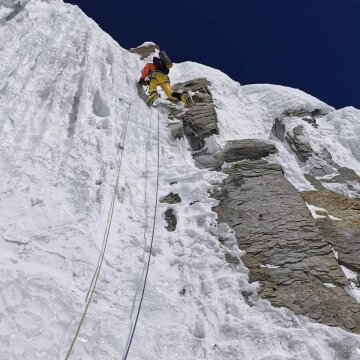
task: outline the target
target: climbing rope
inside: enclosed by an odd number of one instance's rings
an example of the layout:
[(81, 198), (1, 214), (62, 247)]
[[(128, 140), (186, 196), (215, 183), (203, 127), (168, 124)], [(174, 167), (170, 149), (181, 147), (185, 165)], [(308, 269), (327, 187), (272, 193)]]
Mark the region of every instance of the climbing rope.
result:
[(160, 166), (160, 113), (158, 108), (157, 117), (157, 172), (156, 191), (154, 209), (154, 215), (153, 220), (151, 241), (150, 246), (147, 264), (146, 263), (145, 277), (143, 283), (141, 295), (139, 304), (134, 324), (131, 327), (130, 333), (125, 350), (125, 353), (122, 360), (126, 360), (128, 356), (132, 343), (138, 321), (141, 310), (145, 292), (150, 265), (150, 261), (151, 259), (154, 240), (156, 222), (158, 201), (159, 182)]
[(138, 95), (134, 100), (130, 102), (126, 102), (128, 105), (128, 109), (126, 119), (125, 128), (124, 130), (120, 148), (122, 151), (118, 163), (118, 168), (115, 185), (113, 193), (109, 212), (101, 250), (98, 260), (97, 266), (92, 279), (86, 298), (85, 302), (86, 304), (81, 318), (77, 329), (69, 349), (66, 356), (65, 360), (68, 360), (70, 356), (76, 341), (78, 337), (85, 318), (89, 307), (92, 300), (99, 277), (100, 272), (103, 262), (108, 242), (114, 210), (115, 203), (120, 176), (122, 163), (124, 146), (125, 144), (130, 115), (131, 108), (134, 103), (139, 99)]
[[(150, 116), (150, 119), (147, 134), (147, 139), (145, 157), (145, 190), (144, 194), (145, 194), (144, 198), (145, 210), (145, 223), (143, 237), (143, 250), (142, 259), (146, 260), (145, 257), (147, 246), (147, 242), (148, 220), (148, 195), (147, 197), (148, 189), (148, 150), (150, 143), (151, 137), (150, 137), (152, 125), (152, 116)], [(131, 312), (130, 315), (130, 319), (132, 319), (135, 308), (135, 306), (139, 291), (140, 291), (146, 267), (146, 264), (144, 260), (144, 264), (141, 276), (141, 280), (138, 285), (133, 299)]]

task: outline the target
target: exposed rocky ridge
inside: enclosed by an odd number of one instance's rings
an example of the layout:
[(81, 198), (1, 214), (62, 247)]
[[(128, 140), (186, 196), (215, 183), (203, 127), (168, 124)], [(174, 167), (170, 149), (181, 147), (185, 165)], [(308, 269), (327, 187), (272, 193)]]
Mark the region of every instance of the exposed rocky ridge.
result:
[[(357, 175), (354, 170), (342, 167), (334, 161), (330, 152), (326, 148), (322, 148), (320, 152), (315, 151), (307, 140), (304, 131), (304, 125), (295, 126), (292, 130), (287, 130), (286, 124), (294, 118), (298, 118), (311, 124), (316, 130), (317, 126), (316, 120), (320, 117), (324, 116), (319, 109), (312, 112), (300, 111), (294, 111), (288, 110), (283, 113), (283, 116), (275, 119), (272, 134), (281, 141), (287, 143), (290, 148), (296, 155), (300, 162), (309, 164), (310, 165), (305, 176), (316, 189), (320, 190), (329, 188), (329, 184), (334, 184), (339, 186), (339, 188), (345, 188), (351, 190), (354, 198), (360, 198), (360, 176)], [(311, 165), (307, 162), (311, 159)]]
[[(339, 327), (360, 334), (360, 304), (346, 292), (345, 287), (348, 283), (338, 261), (334, 255), (333, 248), (340, 253), (339, 261), (353, 269), (358, 269), (357, 256), (359, 249), (356, 241), (341, 243), (338, 229), (332, 229), (335, 225), (327, 220), (317, 221), (313, 218), (300, 194), (286, 179), (280, 166), (266, 162), (263, 158), (278, 151), (273, 142), (254, 139), (228, 141), (223, 149), (215, 154), (208, 154), (206, 149), (192, 153), (199, 164), (208, 168), (221, 169), (222, 164), (236, 162), (231, 168), (224, 170), (228, 177), (214, 196), (220, 202), (215, 210), (218, 214), (219, 223), (224, 222), (234, 230), (240, 249), (245, 250), (246, 254), (242, 259), (250, 271), (250, 281), (259, 281), (261, 285), (259, 295), (276, 306), (289, 308), (297, 314), (305, 315), (323, 324)], [(309, 179), (320, 188), (325, 190), (322, 181), (357, 181), (356, 173), (348, 169), (340, 167), (334, 162), (330, 153), (324, 148), (320, 154), (316, 153), (306, 139), (303, 125), (295, 126), (291, 132), (286, 130), (286, 120), (297, 116), (317, 129), (316, 119), (324, 115), (319, 109), (312, 112), (288, 110), (284, 113), (282, 118), (276, 118), (272, 133), (275, 137), (286, 142), (297, 155), (300, 161), (305, 162), (316, 157), (321, 161), (315, 162), (307, 175)], [(180, 115), (180, 122), (172, 129), (173, 137), (181, 131), (181, 126), (193, 150), (202, 150), (205, 144), (205, 138), (217, 133), (216, 108), (210, 109), (208, 101), (212, 101), (210, 90), (205, 87), (209, 84), (206, 79), (197, 79), (192, 81), (174, 86), (177, 91), (203, 91), (206, 100), (198, 103), (192, 108)], [(226, 261), (230, 264), (236, 264), (238, 260), (226, 254)], [(316, 178), (331, 174), (335, 175), (326, 180)], [(214, 114), (208, 115), (211, 110)]]
[[(357, 255), (359, 251), (355, 237), (357, 229), (350, 233), (344, 226), (340, 229), (329, 220), (315, 221), (311, 215), (298, 191), (286, 180), (280, 166), (266, 162), (262, 158), (277, 152), (276, 146), (271, 142), (252, 139), (229, 141), (222, 150), (215, 154), (209, 154), (205, 151), (198, 151), (204, 148), (206, 138), (218, 133), (216, 112), (207, 79), (200, 78), (173, 86), (175, 91), (188, 91), (194, 100), (194, 106), (184, 112), (172, 112), (168, 118), (178, 121), (169, 125), (174, 138), (186, 136), (197, 160), (202, 166), (219, 169), (224, 162), (238, 162), (225, 172), (229, 175), (218, 192), (213, 195), (220, 201), (216, 209), (220, 222), (225, 222), (234, 230), (240, 248), (247, 251), (243, 261), (250, 271), (250, 280), (261, 282), (259, 295), (276, 306), (287, 307), (297, 314), (306, 315), (317, 321), (330, 326), (338, 326), (353, 332), (360, 333), (360, 304), (344, 290), (348, 282), (331, 248), (339, 252), (339, 261), (353, 269), (358, 269)], [(333, 161), (331, 154), (324, 148), (320, 154), (316, 153), (306, 139), (303, 125), (298, 125), (290, 132), (286, 130), (286, 121), (292, 117), (299, 117), (317, 129), (316, 119), (324, 115), (318, 109), (312, 112), (300, 111), (286, 111), (281, 118), (276, 118), (272, 133), (279, 139), (286, 142), (303, 163), (315, 157), (321, 160), (314, 163), (307, 176), (317, 187), (325, 190), (323, 182), (341, 182), (358, 181), (355, 171), (341, 167)], [(165, 216), (169, 231), (174, 231), (173, 216), (169, 209)], [(238, 260), (226, 254), (226, 261), (231, 264), (236, 264)], [(325, 180), (320, 178), (329, 174), (334, 176)], [(346, 237), (346, 241), (342, 243), (340, 239)]]
[[(259, 294), (262, 298), (268, 299), (274, 306), (286, 306), (297, 314), (307, 315), (315, 320), (328, 325), (341, 327), (360, 334), (360, 305), (341, 288), (346, 285), (347, 281), (329, 246), (297, 191), (284, 177), (280, 166), (261, 160), (253, 161), (245, 160), (224, 171), (229, 175), (220, 190), (213, 195), (220, 201), (216, 209), (220, 223), (225, 222), (234, 230), (240, 248), (246, 251), (243, 261), (250, 271), (250, 280), (262, 283)], [(329, 283), (338, 286), (334, 288), (326, 287), (323, 283)]]

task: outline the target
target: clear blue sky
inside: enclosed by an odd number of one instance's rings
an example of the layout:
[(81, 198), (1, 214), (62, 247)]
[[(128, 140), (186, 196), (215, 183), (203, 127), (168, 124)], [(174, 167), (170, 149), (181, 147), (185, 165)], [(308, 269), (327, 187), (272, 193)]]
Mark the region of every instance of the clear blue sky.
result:
[(299, 88), (338, 108), (350, 105), (360, 108), (360, 38), (360, 0), (225, 0), (221, 1), (187, 0), (146, 1), (142, 0), (107, 0), (103, 2), (87, 0), (66, 0), (77, 5), (92, 18), (124, 48), (135, 47), (145, 41), (152, 41), (159, 44), (168, 54), (174, 62), (194, 61), (220, 69), (242, 84), (257, 83), (273, 83)]

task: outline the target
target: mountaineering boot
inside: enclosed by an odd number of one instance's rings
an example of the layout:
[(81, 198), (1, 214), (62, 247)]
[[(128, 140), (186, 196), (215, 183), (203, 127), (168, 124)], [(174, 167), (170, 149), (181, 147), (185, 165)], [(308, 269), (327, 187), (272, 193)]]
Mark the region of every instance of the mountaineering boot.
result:
[(157, 92), (154, 92), (150, 94), (148, 98), (147, 103), (148, 106), (152, 106), (154, 102), (159, 96)]
[[(188, 97), (186, 93), (173, 92), (172, 95), (172, 97), (182, 102), (183, 103), (185, 108), (186, 108), (190, 106), (190, 102)], [(171, 100), (170, 97), (169, 100)]]
[(181, 96), (181, 100), (183, 103), (185, 108), (188, 108), (190, 105), (190, 100), (188, 96), (186, 95), (188, 94), (182, 93)]

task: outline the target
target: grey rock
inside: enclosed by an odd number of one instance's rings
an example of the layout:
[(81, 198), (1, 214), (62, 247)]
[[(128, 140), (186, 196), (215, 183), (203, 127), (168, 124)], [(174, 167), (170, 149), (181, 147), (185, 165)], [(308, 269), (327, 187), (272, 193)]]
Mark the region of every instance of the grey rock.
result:
[(310, 184), (314, 186), (316, 190), (322, 191), (327, 189), (323, 186), (322, 182), (316, 179), (315, 176), (314, 176), (310, 174), (304, 174), (304, 176), (310, 183)]
[(175, 204), (180, 203), (181, 201), (181, 197), (177, 194), (175, 194), (172, 192), (160, 200), (160, 203)]
[[(225, 170), (228, 176), (223, 183), (221, 189), (213, 193), (219, 204), (215, 209), (218, 214), (218, 221), (227, 223), (234, 231), (240, 248), (247, 253), (241, 258), (250, 271), (249, 276), (251, 281), (261, 282), (260, 296), (269, 300), (274, 306), (284, 306), (299, 314), (308, 316), (319, 322), (332, 326), (339, 326), (347, 330), (360, 333), (360, 305), (343, 288), (348, 282), (322, 233), (306, 206), (300, 194), (285, 178), (279, 165), (270, 164), (263, 160), (244, 160)], [(331, 283), (339, 286), (335, 288), (326, 288), (323, 283)], [(274, 265), (267, 268), (267, 264)]]
[[(324, 148), (318, 154), (314, 151), (304, 135), (304, 126), (300, 125), (296, 127), (290, 132), (286, 130), (285, 122), (294, 117), (300, 117), (304, 121), (309, 122), (317, 129), (316, 118), (324, 115), (318, 109), (312, 112), (308, 112), (303, 110), (288, 110), (283, 113), (283, 116), (275, 119), (272, 131), (273, 136), (282, 141), (286, 141), (301, 162), (305, 162), (312, 157), (313, 159), (312, 166), (308, 171), (308, 180), (318, 189), (323, 189), (325, 183), (330, 183), (343, 185), (342, 188), (346, 190), (346, 187), (352, 191), (352, 197), (356, 198), (360, 198), (360, 191), (356, 190), (355, 182), (360, 189), (360, 177), (351, 169), (339, 166), (333, 159), (331, 154), (328, 149)], [(330, 179), (327, 175), (333, 175)], [(321, 179), (326, 176), (326, 179)]]
[(228, 263), (231, 264), (236, 265), (240, 264), (240, 262), (238, 258), (234, 257), (233, 256), (229, 254), (225, 254), (225, 258)]
[(300, 161), (305, 162), (314, 154), (314, 152), (310, 144), (304, 139), (304, 135), (303, 132), (304, 128), (301, 124), (293, 129), (292, 133), (287, 133), (286, 140), (292, 149), (299, 159)]
[(318, 164), (320, 165), (315, 165), (310, 169), (309, 173), (315, 177), (323, 177), (323, 176), (332, 174), (336, 171), (334, 169), (326, 164)]
[[(184, 124), (185, 134), (189, 137), (194, 137), (195, 139), (199, 139), (201, 144), (204, 145), (204, 139), (210, 136), (218, 133), (217, 121), (217, 116), (214, 105), (210, 104), (199, 104), (198, 106), (192, 107), (185, 113), (184, 118)], [(194, 149), (192, 150), (200, 150), (198, 148)]]
[(173, 111), (168, 115), (170, 120), (177, 119), (183, 122), (183, 131), (181, 131), (181, 124), (170, 125), (173, 137), (176, 138), (181, 138), (184, 134), (188, 140), (191, 148), (195, 151), (199, 151), (204, 147), (206, 138), (214, 134), (218, 134), (217, 121), (217, 116), (211, 93), (208, 86), (210, 85), (209, 81), (205, 78), (199, 78), (183, 83), (175, 84), (172, 89), (179, 92), (188, 91), (192, 92), (192, 106), (184, 111)]
[(253, 292), (244, 290), (244, 291), (241, 292), (243, 296), (248, 298), (249, 297), (253, 295)]
[[(309, 204), (325, 209), (329, 213), (325, 213), (326, 218), (321, 218), (316, 220), (323, 234), (324, 238), (337, 251), (340, 264), (344, 265), (352, 270), (360, 273), (360, 200), (352, 199), (330, 191), (323, 190), (315, 192), (311, 191), (301, 193), (304, 200)], [(342, 220), (336, 220), (328, 216), (328, 214), (336, 218)]]
[(281, 141), (284, 141), (285, 139), (285, 133), (286, 131), (283, 118), (276, 118), (274, 124), (272, 128), (272, 134)]
[(154, 44), (150, 44), (148, 45), (140, 46), (138, 47), (129, 49), (130, 52), (133, 53), (140, 55), (141, 60), (145, 59), (146, 58), (152, 54), (155, 54), (156, 50), (159, 49), (159, 45)]
[(225, 146), (222, 151), (215, 155), (220, 163), (227, 162), (235, 162), (247, 159), (258, 160), (271, 154), (277, 153), (278, 151), (275, 145), (272, 143), (256, 139), (246, 139), (242, 140), (235, 140), (227, 142)]
[(287, 119), (288, 118), (284, 117), (280, 118), (276, 118), (272, 130), (272, 134), (277, 138), (282, 141), (286, 141), (289, 145), (293, 152), (296, 154), (300, 161), (305, 162), (314, 154), (314, 152), (310, 144), (305, 140), (303, 132), (304, 128), (302, 125), (295, 127), (291, 133), (286, 131), (285, 123)]
[(315, 119), (312, 117), (305, 117), (301, 119), (307, 122), (313, 126), (314, 128), (318, 128), (320, 126), (316, 123), (316, 119)]
[(179, 92), (187, 92), (192, 94), (191, 99), (194, 104), (209, 103), (213, 103), (213, 98), (210, 89), (209, 90), (210, 82), (205, 78), (198, 78), (182, 83), (178, 83), (173, 85), (173, 90)]
[(209, 87), (210, 86), (210, 82), (205, 78), (198, 78), (182, 83), (178, 83), (173, 86), (174, 91), (189, 91), (196, 92), (198, 91), (211, 94)]
[(177, 219), (174, 213), (174, 210), (172, 209), (167, 209), (165, 213), (165, 220), (167, 223), (166, 230), (170, 232), (174, 232), (176, 229), (177, 223)]
[(168, 127), (170, 128), (171, 134), (174, 139), (180, 139), (184, 137), (184, 130), (183, 123), (181, 122), (177, 122), (179, 123), (174, 123), (169, 125)]
[(204, 146), (205, 144), (205, 140), (200, 137), (197, 133), (197, 132), (193, 130), (189, 123), (184, 123), (184, 133), (189, 143), (192, 150), (197, 151), (201, 150)]
[(322, 180), (323, 182), (334, 183), (339, 183), (356, 182), (360, 184), (360, 177), (354, 170), (344, 167), (338, 167), (338, 174), (333, 177), (334, 178)]
[[(27, 2), (22, 2), (18, 1), (13, 7), (12, 9), (13, 9), (11, 13), (5, 17), (5, 21), (10, 21), (13, 19), (24, 10), (27, 4)], [(14, 3), (13, 1), (12, 3)]]
[(300, 118), (307, 117), (315, 118), (317, 117), (321, 117), (327, 114), (327, 113), (322, 112), (322, 110), (318, 109), (316, 109), (310, 112), (302, 109), (300, 110), (296, 110), (288, 109), (283, 112), (283, 116), (288, 117), (302, 117)]

